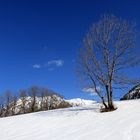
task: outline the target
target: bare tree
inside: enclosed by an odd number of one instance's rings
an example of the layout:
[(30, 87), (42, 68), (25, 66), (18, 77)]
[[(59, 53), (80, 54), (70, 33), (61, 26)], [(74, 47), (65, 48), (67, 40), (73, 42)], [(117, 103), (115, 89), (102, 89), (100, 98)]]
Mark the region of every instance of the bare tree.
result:
[(12, 115), (10, 114), (11, 112), (10, 108), (11, 110), (10, 106), (11, 107), (10, 105), (12, 101), (13, 97), (12, 92), (9, 90), (7, 90), (4, 95), (4, 99), (5, 97), (4, 102), (5, 100), (4, 106), (5, 110), (3, 115), (4, 117)]
[(39, 88), (36, 86), (34, 86), (30, 88), (29, 91), (29, 95), (30, 95), (32, 100), (31, 103), (31, 108), (30, 106), (31, 112), (34, 112), (38, 110), (38, 108), (36, 98), (39, 94)]
[(1, 118), (4, 111), (4, 98), (1, 94), (0, 99), (0, 116)]
[(26, 113), (26, 109), (27, 97), (27, 91), (25, 90), (20, 90), (19, 93), (21, 95), (19, 95), (21, 102), (21, 108), (20, 113), (26, 114), (24, 113)]
[(93, 24), (89, 31), (84, 39), (84, 45), (82, 49), (81, 47), (80, 53), (78, 59), (78, 65), (77, 69), (79, 76), (87, 80), (88, 86), (93, 88), (97, 94), (100, 98), (105, 108), (106, 109), (110, 110), (114, 110), (115, 108), (113, 102), (113, 87), (116, 86), (124, 84), (136, 83), (138, 81), (134, 79), (129, 79), (131, 78), (124, 74), (124, 69), (127, 68), (137, 65), (136, 57), (130, 53), (134, 52), (136, 45), (136, 34), (135, 25), (127, 21), (120, 18), (118, 18), (112, 15), (105, 15), (101, 17), (101, 18), (98, 22)]
[(42, 110), (48, 110), (48, 98), (50, 94), (49, 95), (49, 90), (46, 88), (42, 88), (40, 92), (41, 99), (41, 103), (40, 108)]
[(11, 111), (10, 116), (15, 115), (16, 115), (17, 111), (16, 113), (17, 101), (17, 96), (15, 95), (13, 95), (11, 100), (10, 107), (10, 113)]

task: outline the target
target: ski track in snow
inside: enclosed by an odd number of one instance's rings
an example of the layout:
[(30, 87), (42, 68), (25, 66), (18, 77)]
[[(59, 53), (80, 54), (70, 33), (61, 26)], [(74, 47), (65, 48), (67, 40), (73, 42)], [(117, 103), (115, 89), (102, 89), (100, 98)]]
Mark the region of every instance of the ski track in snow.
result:
[(0, 119), (0, 140), (140, 140), (140, 100), (134, 100), (128, 101), (115, 102), (118, 108), (116, 111), (105, 113), (99, 113), (97, 109), (99, 108), (99, 104), (94, 104), (82, 107), (75, 107), (71, 108), (48, 111), (33, 113), (29, 114), (10, 117)]
[(140, 121), (135, 121), (137, 122), (132, 122), (134, 123), (129, 126), (126, 127), (128, 127), (125, 132), (123, 140), (140, 140), (140, 135), (137, 135), (137, 133), (139, 133), (140, 128), (138, 131), (137, 128), (138, 127), (140, 126)]

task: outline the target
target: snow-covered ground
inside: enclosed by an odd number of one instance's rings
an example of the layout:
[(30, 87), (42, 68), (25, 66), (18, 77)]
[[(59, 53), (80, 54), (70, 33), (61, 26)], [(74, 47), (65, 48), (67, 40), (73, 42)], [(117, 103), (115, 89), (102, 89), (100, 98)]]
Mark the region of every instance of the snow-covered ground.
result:
[(93, 100), (87, 100), (79, 98), (75, 98), (75, 99), (66, 100), (64, 101), (68, 102), (73, 106), (77, 106), (84, 107), (84, 106), (88, 107), (89, 105), (89, 107), (95, 104), (97, 102)]
[(98, 109), (99, 105), (97, 103), (82, 107), (76, 107), (65, 109), (61, 109), (43, 112), (29, 114), (3, 118), (0, 119), (0, 140), (140, 140), (140, 100), (133, 100), (129, 101), (114, 102), (119, 108), (115, 111), (107, 113), (99, 113)]

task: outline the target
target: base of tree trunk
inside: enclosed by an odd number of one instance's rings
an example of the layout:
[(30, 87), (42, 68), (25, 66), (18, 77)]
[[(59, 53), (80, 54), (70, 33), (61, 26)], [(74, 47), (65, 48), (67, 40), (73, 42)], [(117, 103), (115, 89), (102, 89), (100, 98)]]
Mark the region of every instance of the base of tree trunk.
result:
[(117, 110), (117, 108), (101, 108), (100, 111), (102, 113), (107, 112), (111, 112)]

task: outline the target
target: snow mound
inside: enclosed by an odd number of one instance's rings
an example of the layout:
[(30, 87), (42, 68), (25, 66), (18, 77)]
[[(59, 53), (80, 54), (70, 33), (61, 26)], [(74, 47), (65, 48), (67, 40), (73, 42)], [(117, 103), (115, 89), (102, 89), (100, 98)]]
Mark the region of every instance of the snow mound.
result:
[(82, 107), (87, 106), (91, 106), (95, 104), (97, 102), (92, 100), (87, 100), (79, 98), (77, 98), (75, 99), (65, 100), (68, 102), (73, 106), (82, 106), (80, 107), (84, 106)]
[(99, 104), (95, 103), (90, 107), (76, 107), (47, 111), (28, 114), (4, 118), (0, 118), (0, 140), (95, 140), (140, 140), (140, 100), (132, 100), (130, 101), (119, 101), (115, 103), (118, 108), (116, 111), (105, 113), (100, 113), (97, 111), (99, 108)]

